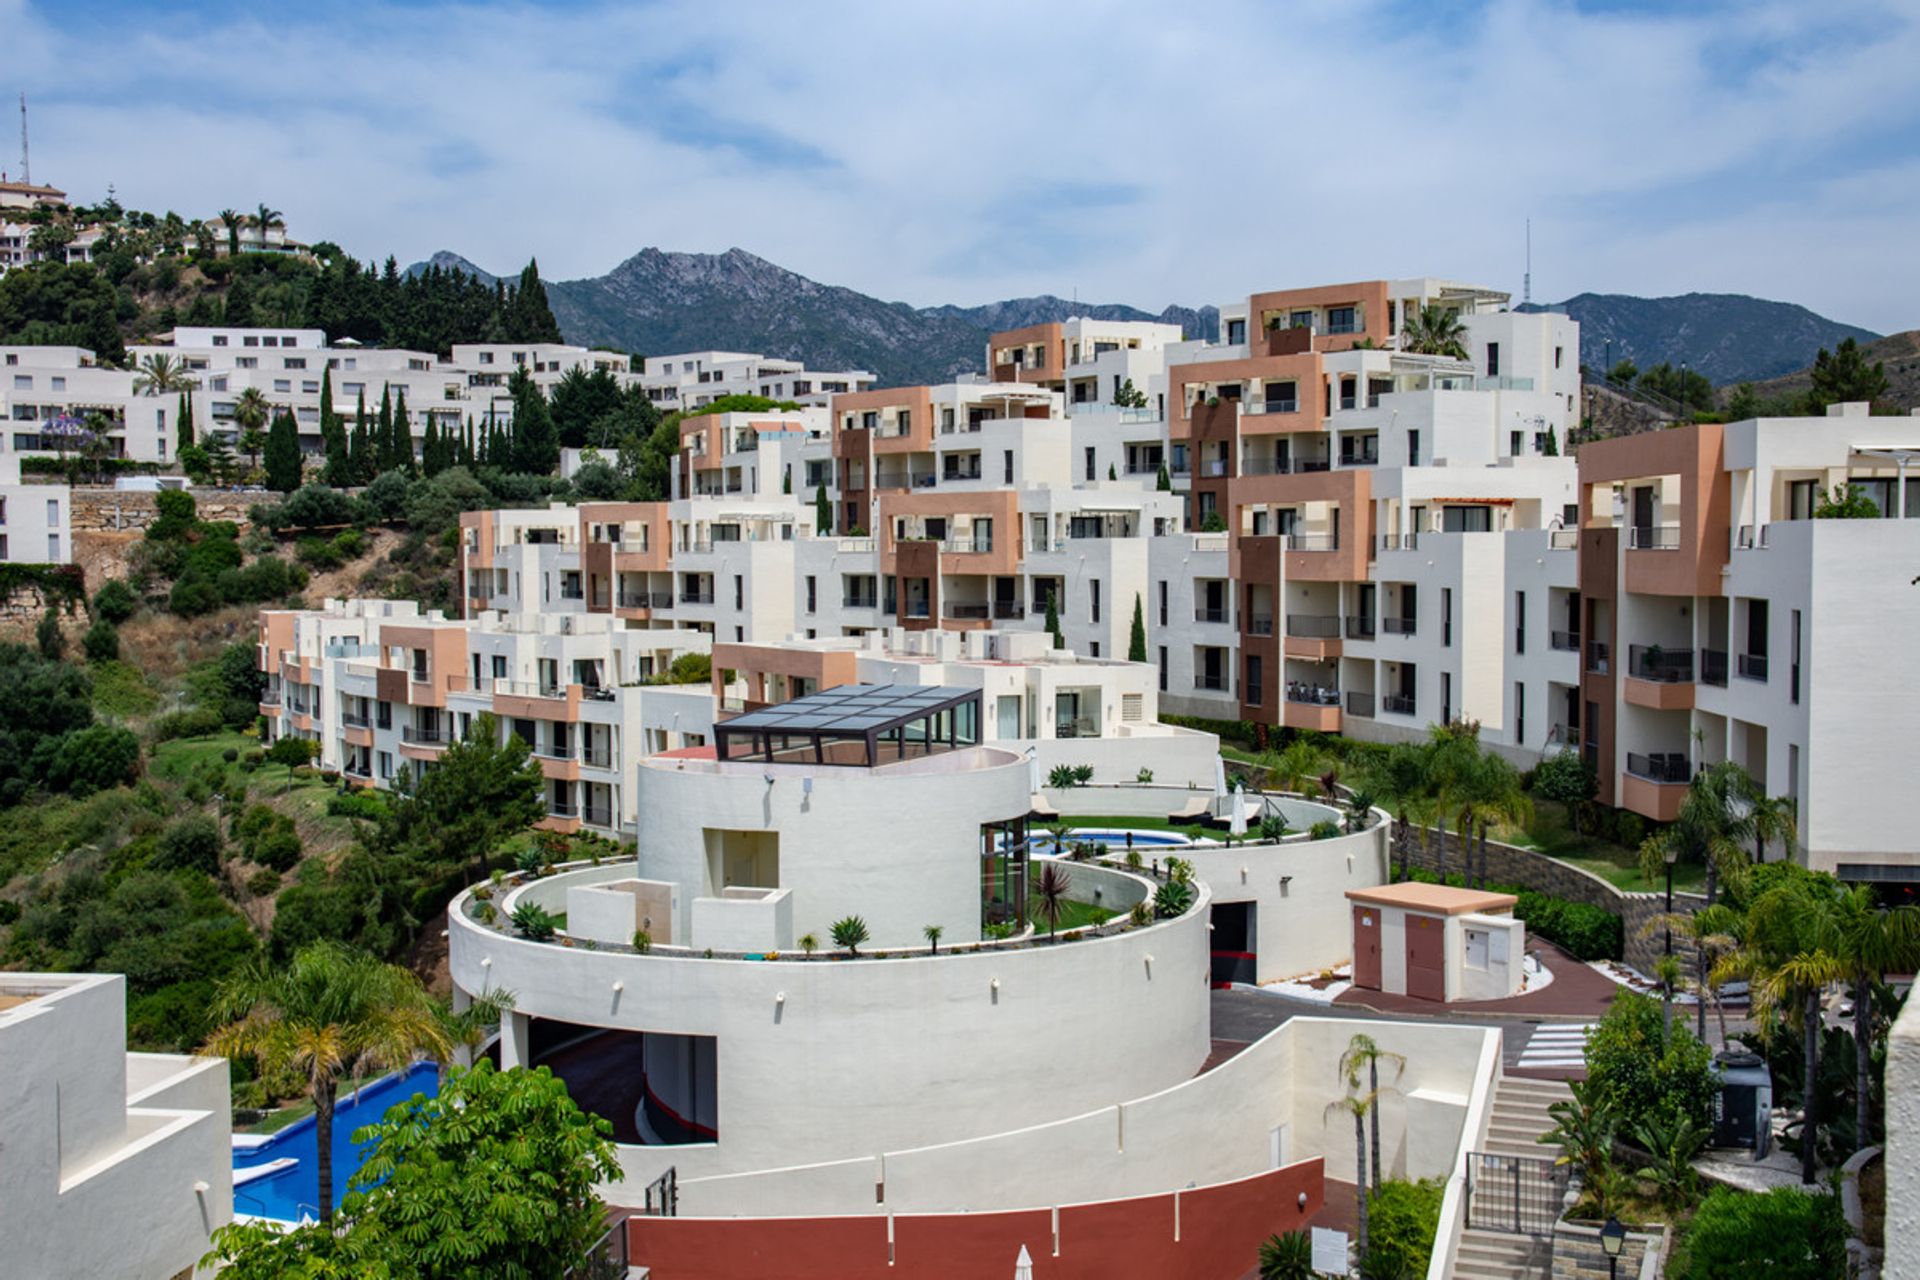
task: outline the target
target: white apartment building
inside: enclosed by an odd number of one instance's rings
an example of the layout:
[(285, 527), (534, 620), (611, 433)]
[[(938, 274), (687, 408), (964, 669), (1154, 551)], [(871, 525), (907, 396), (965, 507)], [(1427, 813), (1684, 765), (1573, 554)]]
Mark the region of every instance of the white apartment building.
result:
[(224, 1059), (126, 1051), (126, 980), (118, 975), (0, 973), (0, 1132), (4, 1132), (5, 1159), (0, 1161), (0, 1276), (82, 1280), (108, 1275), (163, 1280), (192, 1271), (211, 1244), (210, 1235), (233, 1218), (229, 1068)]
[(866, 371), (821, 372), (808, 370), (802, 362), (742, 352), (700, 351), (648, 358), (636, 381), (663, 412), (699, 408), (724, 396), (749, 395), (824, 407), (835, 396), (868, 390), (877, 379)]
[(73, 551), (70, 521), (71, 492), (67, 484), (23, 484), (18, 457), (0, 453), (0, 563), (35, 564), (62, 564), (71, 562)]
[(517, 734), (531, 749), (548, 782), (548, 828), (631, 833), (637, 818), (628, 767), (633, 758), (705, 742), (713, 722), (713, 700), (705, 685), (647, 685), (681, 654), (707, 652), (707, 637), (683, 631), (625, 629), (608, 617), (540, 610), (454, 621), (405, 601), (347, 600), (304, 611), (262, 611), (258, 662), (268, 678), (260, 709), (268, 722), (268, 738), (302, 736), (320, 744), (320, 764), (363, 784), (388, 787), (403, 768), (421, 774), (484, 713), (494, 714), (502, 735)]

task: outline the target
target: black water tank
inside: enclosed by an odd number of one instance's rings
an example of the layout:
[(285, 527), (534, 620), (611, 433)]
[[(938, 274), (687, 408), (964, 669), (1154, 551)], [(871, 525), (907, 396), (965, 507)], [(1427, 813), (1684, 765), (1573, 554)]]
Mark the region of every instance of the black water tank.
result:
[(1715, 1056), (1714, 1065), (1717, 1087), (1714, 1097), (1712, 1146), (1751, 1148), (1757, 1159), (1765, 1157), (1770, 1141), (1770, 1115), (1772, 1107), (1772, 1085), (1770, 1071), (1761, 1057), (1748, 1051), (1721, 1051)]

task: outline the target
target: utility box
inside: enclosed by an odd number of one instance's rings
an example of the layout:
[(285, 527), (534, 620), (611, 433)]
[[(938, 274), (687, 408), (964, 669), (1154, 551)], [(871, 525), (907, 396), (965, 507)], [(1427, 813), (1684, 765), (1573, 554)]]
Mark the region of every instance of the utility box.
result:
[(1716, 1091), (1714, 1098), (1712, 1146), (1753, 1149), (1755, 1160), (1764, 1158), (1770, 1146), (1770, 1116), (1772, 1108), (1772, 1086), (1770, 1070), (1759, 1055), (1742, 1051), (1723, 1051), (1715, 1056)]

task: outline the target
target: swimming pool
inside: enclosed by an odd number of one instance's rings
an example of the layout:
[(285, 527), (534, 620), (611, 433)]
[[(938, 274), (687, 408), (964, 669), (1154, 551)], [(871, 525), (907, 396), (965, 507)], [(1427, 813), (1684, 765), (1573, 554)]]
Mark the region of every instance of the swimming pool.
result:
[[(1111, 850), (1123, 852), (1129, 847), (1141, 850), (1190, 846), (1196, 841), (1182, 834), (1161, 831), (1094, 828), (1074, 828), (1066, 838), (1066, 843), (1085, 842), (1100, 844)], [(1030, 836), (1035, 854), (1039, 856), (1052, 856), (1056, 853), (1053, 838), (1043, 831), (1034, 831)]]
[[(317, 1216), (317, 1146), (314, 1118), (308, 1115), (257, 1143), (233, 1149), (235, 1213), (295, 1222), (304, 1216)], [(418, 1092), (433, 1097), (438, 1088), (438, 1068), (429, 1061), (365, 1084), (355, 1093), (342, 1093), (335, 1107), (332, 1135), (334, 1201), (336, 1208), (350, 1176), (359, 1168), (372, 1144), (354, 1144), (350, 1137), (355, 1130), (381, 1119), (389, 1108)]]

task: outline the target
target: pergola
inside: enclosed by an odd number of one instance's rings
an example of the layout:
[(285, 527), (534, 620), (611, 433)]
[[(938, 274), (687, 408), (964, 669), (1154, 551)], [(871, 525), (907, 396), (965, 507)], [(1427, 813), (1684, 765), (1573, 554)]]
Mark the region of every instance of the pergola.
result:
[(806, 763), (870, 768), (878, 765), (980, 744), (981, 698), (979, 690), (950, 686), (852, 684), (833, 687), (784, 703), (751, 711), (715, 724), (716, 755), (721, 760), (758, 760), (770, 763)]

